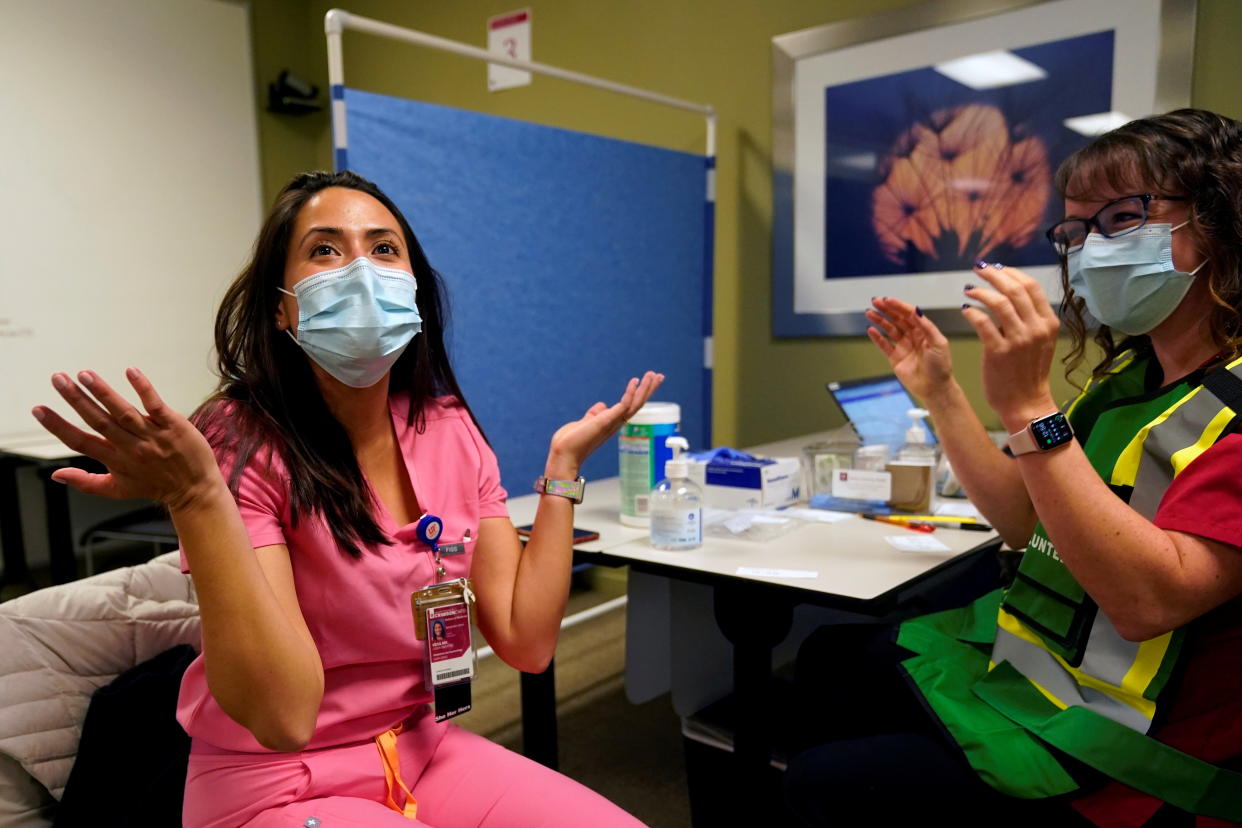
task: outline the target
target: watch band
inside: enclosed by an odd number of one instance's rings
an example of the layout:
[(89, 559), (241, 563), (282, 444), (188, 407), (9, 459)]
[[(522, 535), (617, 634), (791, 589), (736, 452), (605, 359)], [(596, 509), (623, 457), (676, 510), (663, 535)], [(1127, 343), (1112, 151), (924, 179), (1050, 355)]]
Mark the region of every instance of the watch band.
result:
[(541, 475), (534, 483), (534, 489), (537, 493), (555, 495), (567, 498), (577, 505), (583, 501), (585, 489), (585, 479), (580, 476), (573, 480), (569, 480), (549, 478)]
[(1040, 451), (1030, 430), (1029, 424), (1018, 432), (1009, 435), (1006, 442), (1006, 446), (1014, 456)]

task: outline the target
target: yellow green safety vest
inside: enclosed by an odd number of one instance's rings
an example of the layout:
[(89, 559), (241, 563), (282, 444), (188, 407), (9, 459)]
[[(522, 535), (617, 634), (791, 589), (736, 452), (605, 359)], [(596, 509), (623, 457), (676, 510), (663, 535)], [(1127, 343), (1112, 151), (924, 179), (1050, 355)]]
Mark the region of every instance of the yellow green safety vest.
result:
[[(1179, 658), (1185, 627), (1143, 642), (1125, 641), (1068, 572), (1040, 525), (1033, 535), (1014, 582), (1000, 603), (987, 675), (973, 690), (984, 701), (1046, 742), (1125, 783), (1192, 812), (1242, 819), (1242, 775), (1225, 771), (1146, 737), (1155, 718), (1159, 698)], [(1222, 437), (1236, 429), (1242, 409), (1242, 357), (1204, 375), (1202, 383), (1180, 388), (1175, 383), (1165, 395), (1119, 409), (1137, 429), (1112, 428), (1114, 444), (1087, 454), (1110, 487), (1144, 518), (1153, 519), (1162, 497), (1176, 476)], [(1127, 369), (1136, 356), (1129, 352), (1119, 357), (1099, 381), (1091, 383), (1066, 411), (1072, 422), (1079, 406), (1111, 378)], [(1090, 442), (1097, 443), (1111, 439), (1096, 426)]]

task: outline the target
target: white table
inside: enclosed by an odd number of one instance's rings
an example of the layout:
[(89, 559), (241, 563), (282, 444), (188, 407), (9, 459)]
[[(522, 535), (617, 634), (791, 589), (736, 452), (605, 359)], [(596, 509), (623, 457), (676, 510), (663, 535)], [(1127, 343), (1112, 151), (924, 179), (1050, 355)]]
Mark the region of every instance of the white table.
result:
[[(577, 509), (573, 525), (601, 533), (599, 539), (576, 546), (575, 561), (629, 566), (626, 685), (630, 699), (640, 702), (672, 690), (675, 710), (686, 716), (718, 697), (731, 683), (743, 706), (761, 711), (771, 673), (773, 650), (789, 633), (795, 607), (813, 605), (879, 617), (897, 607), (905, 591), (930, 578), (949, 578), (965, 553), (995, 541), (995, 534), (941, 528), (932, 535), (949, 549), (935, 552), (902, 552), (887, 543), (886, 537), (917, 534), (901, 528), (853, 516), (836, 523), (807, 523), (774, 540), (765, 543), (708, 536), (697, 550), (670, 552), (652, 549), (646, 531), (619, 523), (619, 479), (589, 481), (585, 501)], [(752, 770), (767, 765), (769, 749), (757, 719), (748, 729), (739, 724), (734, 747), (741, 766)], [(769, 456), (798, 456), (803, 445), (834, 436), (831, 431), (758, 446), (749, 451)], [(509, 500), (509, 512), (516, 524), (532, 522), (539, 497), (533, 494)], [(740, 567), (814, 571), (814, 578), (771, 578), (737, 574)], [(533, 713), (528, 727), (541, 717)]]
[[(580, 560), (589, 561), (588, 553), (603, 553), (664, 568), (690, 570), (714, 577), (738, 578), (869, 602), (991, 538), (982, 533), (943, 529), (932, 535), (950, 548), (942, 552), (902, 552), (888, 545), (883, 538), (910, 532), (893, 525), (866, 520), (856, 516), (837, 523), (808, 523), (769, 543), (706, 536), (701, 547), (689, 551), (667, 552), (651, 548), (647, 530), (620, 524), (620, 481), (616, 477), (588, 482), (584, 502), (576, 508), (574, 526), (599, 532), (599, 539), (574, 546)], [(803, 445), (840, 435), (839, 429), (761, 445), (746, 451), (766, 456), (799, 456)], [(761, 578), (736, 575), (739, 566), (818, 571), (815, 579)], [(513, 522), (518, 525), (533, 522), (539, 496), (532, 494), (509, 499), (508, 506)]]

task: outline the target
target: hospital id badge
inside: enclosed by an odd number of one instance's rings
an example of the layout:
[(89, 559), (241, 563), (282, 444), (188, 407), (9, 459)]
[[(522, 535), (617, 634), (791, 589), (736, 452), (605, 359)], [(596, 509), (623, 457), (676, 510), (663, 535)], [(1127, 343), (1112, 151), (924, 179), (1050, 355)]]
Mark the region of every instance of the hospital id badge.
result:
[(424, 642), (424, 677), (426, 686), (432, 690), (434, 698), (435, 721), (440, 722), (469, 711), (471, 707), (471, 682), (476, 673), (476, 656), (471, 629), (473, 597), (467, 578), (426, 587), (414, 593), (412, 599), (417, 637)]

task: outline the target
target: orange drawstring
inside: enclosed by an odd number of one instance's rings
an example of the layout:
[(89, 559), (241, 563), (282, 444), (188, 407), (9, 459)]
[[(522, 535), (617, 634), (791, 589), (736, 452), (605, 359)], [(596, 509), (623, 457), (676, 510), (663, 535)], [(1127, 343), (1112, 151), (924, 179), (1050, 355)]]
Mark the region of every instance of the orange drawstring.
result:
[[(378, 735), (375, 739), (380, 755), (384, 771), (388, 791), (387, 802), (388, 807), (409, 819), (416, 819), (418, 806), (415, 798), (400, 776), (400, 764), (397, 748), (397, 738), (403, 729), (403, 724)], [(397, 806), (395, 799), (394, 782), (405, 793), (406, 799), (404, 808)]]

